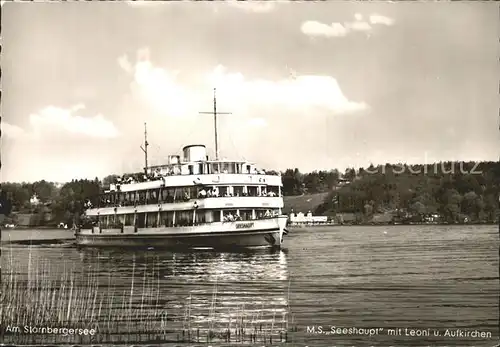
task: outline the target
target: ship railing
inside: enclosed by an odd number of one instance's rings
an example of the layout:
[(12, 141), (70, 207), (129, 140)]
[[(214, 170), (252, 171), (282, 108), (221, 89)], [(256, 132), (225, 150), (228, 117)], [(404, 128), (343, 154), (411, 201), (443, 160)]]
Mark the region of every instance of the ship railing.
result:
[[(99, 208), (114, 207), (124, 207), (149, 205), (171, 203), (179, 203), (186, 202), (194, 200), (199, 200), (211, 198), (218, 198), (241, 197), (279, 197), (278, 194), (260, 194), (262, 195), (248, 194), (237, 195), (229, 194), (222, 195), (199, 196), (196, 198), (186, 196), (182, 198), (172, 198), (174, 197), (155, 199), (157, 198), (147, 199), (142, 199), (131, 201), (123, 201), (114, 203), (106, 201), (101, 201), (98, 205)], [(94, 208), (94, 206), (92, 205), (86, 208)]]
[[(174, 224), (172, 220), (165, 220), (159, 223), (155, 222), (145, 225), (137, 223), (135, 226), (139, 229), (147, 228), (176, 227), (184, 227), (209, 225), (215, 223), (224, 223), (222, 224), (237, 222), (252, 222), (272, 219), (278, 217), (278, 214), (273, 216), (267, 216), (257, 217), (253, 219), (251, 218), (243, 218), (238, 220), (228, 221), (215, 221), (209, 222), (202, 220), (194, 222), (193, 221), (183, 220), (178, 221)], [(103, 229), (120, 229), (123, 227), (134, 227), (133, 223), (129, 225), (121, 223), (99, 223), (92, 226), (98, 226)], [(93, 227), (89, 226), (83, 229), (90, 229)]]
[[(123, 185), (139, 183), (161, 180), (165, 177), (174, 176), (197, 176), (195, 175), (232, 174), (247, 175), (251, 174), (258, 175), (279, 176), (283, 175), (279, 172), (273, 171), (259, 170), (261, 171), (256, 170), (250, 172), (246, 171), (238, 172), (213, 172), (193, 173), (169, 172), (155, 175), (153, 174), (146, 175), (142, 174), (138, 174), (124, 175), (120, 178), (115, 180), (111, 184), (115, 184)], [(108, 190), (110, 187), (108, 184), (107, 186)]]

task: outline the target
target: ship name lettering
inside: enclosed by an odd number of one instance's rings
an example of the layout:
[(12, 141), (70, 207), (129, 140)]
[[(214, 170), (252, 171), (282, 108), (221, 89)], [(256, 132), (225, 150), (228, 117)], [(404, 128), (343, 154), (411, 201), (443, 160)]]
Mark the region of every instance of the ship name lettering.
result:
[(248, 222), (250, 223), (244, 223), (236, 224), (236, 229), (249, 228), (254, 226), (254, 223), (252, 222)]

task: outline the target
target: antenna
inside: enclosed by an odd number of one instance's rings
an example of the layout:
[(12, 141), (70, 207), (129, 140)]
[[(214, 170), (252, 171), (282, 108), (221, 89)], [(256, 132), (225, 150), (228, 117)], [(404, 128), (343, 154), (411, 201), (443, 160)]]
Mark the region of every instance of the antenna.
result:
[(149, 145), (148, 141), (147, 140), (147, 127), (145, 122), (144, 125), (144, 148), (141, 144), (140, 149), (144, 152), (145, 156), (145, 165), (144, 169), (146, 175), (147, 174), (148, 164), (148, 153), (147, 149)]
[(212, 114), (214, 117), (214, 122), (215, 142), (215, 155), (216, 155), (215, 159), (218, 160), (219, 158), (218, 140), (217, 123), (217, 115), (228, 114), (232, 114), (229, 112), (217, 112), (216, 99), (216, 88), (214, 88), (213, 112), (198, 112), (201, 114)]

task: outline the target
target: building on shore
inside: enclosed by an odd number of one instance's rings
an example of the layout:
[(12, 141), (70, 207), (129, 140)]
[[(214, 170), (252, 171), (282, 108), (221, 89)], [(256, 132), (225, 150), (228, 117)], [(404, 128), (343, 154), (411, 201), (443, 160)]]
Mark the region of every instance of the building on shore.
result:
[(311, 211), (310, 211), (306, 214), (302, 213), (304, 212), (295, 213), (292, 211), (289, 215), (289, 221), (292, 226), (295, 225), (314, 225), (329, 224), (329, 221), (327, 216), (313, 216)]

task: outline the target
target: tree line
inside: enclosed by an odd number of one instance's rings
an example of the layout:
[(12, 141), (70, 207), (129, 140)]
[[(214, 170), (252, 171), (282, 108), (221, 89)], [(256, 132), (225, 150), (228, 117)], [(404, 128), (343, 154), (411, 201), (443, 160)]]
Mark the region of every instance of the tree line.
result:
[(298, 195), (310, 193), (329, 192), (322, 204), (316, 207), (312, 213), (320, 215), (334, 215), (338, 213), (354, 213), (360, 215), (362, 220), (368, 220), (376, 213), (394, 212), (399, 219), (410, 218), (417, 221), (430, 214), (438, 215), (442, 222), (453, 223), (462, 222), (466, 220), (473, 222), (494, 222), (499, 214), (500, 162), (442, 162), (427, 165), (389, 164), (356, 169), (350, 167), (341, 174), (337, 170), (312, 172), (303, 174), (297, 169), (286, 170), (283, 175), (284, 193), (288, 195)]
[[(339, 170), (317, 171), (302, 173), (296, 168), (281, 172), (283, 184), (283, 195), (288, 196), (321, 193), (328, 193), (323, 203), (315, 208), (313, 214), (332, 215), (339, 213), (352, 213), (361, 214), (365, 219), (376, 213), (392, 211), (405, 215), (422, 216), (428, 214), (438, 214), (446, 221), (451, 223), (460, 221), (467, 218), (471, 221), (494, 222), (498, 213), (498, 196), (500, 189), (500, 162), (444, 162), (430, 165), (389, 164), (356, 169), (350, 167), (341, 173)], [(35, 213), (43, 213), (43, 209), (49, 208), (52, 213), (52, 224), (61, 222), (69, 224), (82, 213), (84, 201), (103, 192), (120, 175), (109, 175), (100, 180), (96, 176), (95, 180), (81, 179), (65, 183), (61, 185), (43, 180), (32, 183), (1, 183), (2, 192), (6, 193), (14, 212)], [(36, 194), (41, 203), (34, 207), (29, 200)]]

